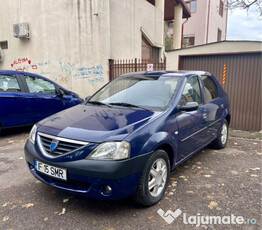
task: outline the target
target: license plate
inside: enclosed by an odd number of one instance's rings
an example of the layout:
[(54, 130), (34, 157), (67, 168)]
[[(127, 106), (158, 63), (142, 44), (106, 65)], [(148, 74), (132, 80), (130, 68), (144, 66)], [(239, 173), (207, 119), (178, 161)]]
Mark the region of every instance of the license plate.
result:
[(56, 167), (40, 162), (36, 160), (35, 161), (35, 170), (47, 175), (63, 180), (67, 181), (67, 170), (65, 169), (60, 168)]

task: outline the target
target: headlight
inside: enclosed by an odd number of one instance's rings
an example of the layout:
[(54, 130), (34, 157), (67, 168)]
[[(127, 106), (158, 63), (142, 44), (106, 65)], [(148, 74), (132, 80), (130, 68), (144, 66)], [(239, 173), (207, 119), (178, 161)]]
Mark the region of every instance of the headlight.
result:
[(35, 139), (36, 135), (37, 127), (38, 126), (34, 125), (31, 130), (29, 136), (29, 141), (33, 144), (35, 144)]
[(87, 158), (87, 159), (100, 160), (121, 160), (129, 158), (130, 154), (130, 145), (128, 142), (122, 141), (124, 142), (106, 142), (99, 145)]

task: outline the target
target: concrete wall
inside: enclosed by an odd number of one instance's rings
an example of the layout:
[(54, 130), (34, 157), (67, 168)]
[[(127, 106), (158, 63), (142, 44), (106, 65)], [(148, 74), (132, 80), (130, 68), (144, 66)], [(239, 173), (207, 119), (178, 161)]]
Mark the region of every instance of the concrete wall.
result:
[(119, 4), (119, 0), (110, 0), (110, 10), (111, 42), (111, 58), (116, 59), (141, 58), (142, 52), (142, 37), (141, 26), (148, 35), (152, 41), (161, 46), (163, 45), (163, 13), (157, 8), (145, 0), (121, 0), (121, 4)]
[(141, 26), (148, 33), (155, 43), (162, 44), (162, 38), (163, 24), (161, 11), (149, 3), (145, 0), (44, 0), (21, 0), (22, 22), (29, 22), (30, 30), (30, 39), (21, 40), (13, 37), (13, 24), (19, 23), (19, 0), (0, 0), (1, 5), (0, 12), (0, 41), (8, 41), (8, 49), (3, 50), (5, 58), (3, 62), (0, 62), (0, 69), (22, 70), (42, 75), (54, 81), (68, 89), (78, 93), (83, 97), (85, 97), (92, 94), (110, 80), (109, 79), (108, 59), (113, 58), (117, 59), (122, 58), (141, 58)]
[(251, 51), (262, 51), (262, 47), (261, 42), (245, 41), (225, 41), (223, 42), (213, 43), (196, 47), (187, 48), (168, 52), (166, 53), (167, 61), (167, 70), (178, 70), (179, 66), (179, 56), (186, 55), (192, 55), (207, 54), (228, 53), (250, 52)]
[[(107, 60), (110, 54), (110, 34), (109, 11), (109, 4), (107, 0), (97, 0), (93, 1), (89, 0), (58, 0), (54, 1), (50, 0), (41, 1), (21, 0), (22, 22), (28, 22), (30, 27), (30, 40), (22, 40), (13, 37), (13, 24), (19, 22), (19, 17), (18, 0), (10, 0), (8, 1), (1, 1), (0, 18), (1, 24), (0, 37), (0, 41), (7, 40), (9, 48), (4, 50), (5, 60), (0, 65), (0, 69), (5, 69), (22, 70), (39, 74), (49, 78), (55, 81), (70, 90), (76, 91), (83, 97), (91, 94), (108, 81), (108, 64)], [(21, 59), (28, 59), (21, 63)], [(96, 13), (100, 14), (97, 16), (93, 15)]]

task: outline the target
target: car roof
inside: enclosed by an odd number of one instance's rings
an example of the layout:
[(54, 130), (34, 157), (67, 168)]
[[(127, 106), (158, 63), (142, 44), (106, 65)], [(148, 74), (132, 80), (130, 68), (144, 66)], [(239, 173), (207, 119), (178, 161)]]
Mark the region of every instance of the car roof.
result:
[(120, 77), (133, 77), (150, 76), (155, 77), (159, 76), (163, 77), (166, 76), (171, 77), (169, 76), (179, 77), (195, 75), (212, 75), (208, 72), (204, 71), (198, 71), (184, 70), (180, 70), (178, 71), (152, 71), (136, 72), (124, 74), (119, 76)]

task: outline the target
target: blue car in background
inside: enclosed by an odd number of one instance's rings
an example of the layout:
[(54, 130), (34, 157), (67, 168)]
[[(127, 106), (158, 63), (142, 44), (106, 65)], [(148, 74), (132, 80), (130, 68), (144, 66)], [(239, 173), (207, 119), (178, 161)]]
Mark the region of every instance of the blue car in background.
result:
[(84, 103), (56, 114), (41, 121), (33, 127), (25, 146), (25, 159), (32, 174), (41, 181), (56, 188), (72, 193), (100, 199), (120, 199), (132, 195), (137, 202), (145, 206), (152, 206), (161, 200), (167, 188), (170, 172), (187, 159), (211, 143), (216, 148), (220, 149), (225, 147), (228, 139), (228, 127), (231, 118), (228, 97), (217, 81), (210, 73), (197, 71), (191, 72), (176, 71), (178, 72), (156, 72), (134, 73), (120, 76), (106, 85)]
[(14, 127), (18, 126), (31, 125), (53, 114), (83, 102), (83, 100), (76, 94), (65, 89), (54, 82), (44, 77), (32, 73), (13, 71), (0, 71), (0, 128)]

